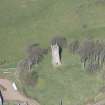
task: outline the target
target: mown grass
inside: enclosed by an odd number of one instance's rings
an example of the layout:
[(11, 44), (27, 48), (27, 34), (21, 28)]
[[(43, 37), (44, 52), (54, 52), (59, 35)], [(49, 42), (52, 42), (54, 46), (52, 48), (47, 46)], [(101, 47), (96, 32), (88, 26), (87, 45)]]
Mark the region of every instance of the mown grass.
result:
[[(6, 61), (4, 67), (15, 67), (16, 63), (25, 56), (25, 47), (31, 43), (40, 43), (41, 46), (45, 47), (49, 47), (49, 40), (53, 37), (51, 36), (60, 35), (65, 36), (68, 40), (75, 39), (81, 39), (88, 35), (92, 36), (96, 39), (103, 39), (104, 41), (105, 35), (105, 3), (100, 0), (63, 0), (8, 0), (1, 0), (0, 3), (0, 62)], [(73, 56), (66, 51), (63, 54), (63, 62), (61, 67), (57, 69), (53, 68), (51, 64), (51, 55), (48, 55), (39, 66), (34, 68), (39, 71), (39, 79), (33, 92), (31, 88), (27, 88), (28, 95), (29, 95), (35, 98), (43, 105), (58, 105), (61, 98), (63, 101), (64, 105), (82, 105), (85, 100), (96, 95), (99, 89), (102, 85), (101, 73), (91, 75), (84, 71), (81, 66), (78, 56)]]

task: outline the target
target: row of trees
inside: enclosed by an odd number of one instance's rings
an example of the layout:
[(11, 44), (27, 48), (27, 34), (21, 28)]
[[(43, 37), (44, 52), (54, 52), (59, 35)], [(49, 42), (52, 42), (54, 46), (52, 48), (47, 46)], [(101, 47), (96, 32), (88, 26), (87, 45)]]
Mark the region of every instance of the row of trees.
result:
[(18, 66), (18, 70), (26, 70), (30, 72), (32, 67), (32, 66), (36, 64), (36, 65), (39, 64), (39, 61), (40, 63), (43, 58), (45, 54), (46, 55), (48, 53), (48, 49), (41, 48), (38, 44), (33, 44), (29, 46), (28, 47), (26, 50), (26, 57), (18, 63), (17, 68)]
[(105, 43), (100, 41), (101, 40), (96, 40), (96, 41), (90, 38), (88, 38), (86, 39), (81, 42), (79, 40), (75, 40), (71, 42), (69, 46), (69, 50), (74, 54), (78, 54), (80, 57), (81, 64), (82, 62), (83, 64), (84, 69), (88, 70), (93, 72), (94, 71), (98, 70), (103, 67), (103, 63), (105, 62)]

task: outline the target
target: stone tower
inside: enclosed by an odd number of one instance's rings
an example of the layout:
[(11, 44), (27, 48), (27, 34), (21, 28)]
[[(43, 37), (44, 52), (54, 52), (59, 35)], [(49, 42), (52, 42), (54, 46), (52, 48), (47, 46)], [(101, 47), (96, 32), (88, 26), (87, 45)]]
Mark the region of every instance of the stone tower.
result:
[(55, 45), (51, 45), (52, 55), (52, 63), (54, 66), (58, 66), (61, 65), (60, 54), (60, 50), (59, 52), (60, 49), (57, 43)]

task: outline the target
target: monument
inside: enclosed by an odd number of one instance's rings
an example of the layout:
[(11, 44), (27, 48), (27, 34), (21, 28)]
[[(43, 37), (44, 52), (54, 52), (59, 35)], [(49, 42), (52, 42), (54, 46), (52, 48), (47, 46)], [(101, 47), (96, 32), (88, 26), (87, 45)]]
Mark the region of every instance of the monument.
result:
[(60, 49), (57, 43), (53, 45), (51, 45), (52, 55), (52, 64), (55, 66), (60, 66), (61, 64), (60, 53)]

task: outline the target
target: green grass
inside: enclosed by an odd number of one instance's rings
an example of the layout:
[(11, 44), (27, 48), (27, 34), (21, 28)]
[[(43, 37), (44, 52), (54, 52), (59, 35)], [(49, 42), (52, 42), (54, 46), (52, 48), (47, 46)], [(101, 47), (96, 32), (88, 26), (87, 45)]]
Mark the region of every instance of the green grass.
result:
[[(97, 2), (99, 0), (0, 0), (0, 62), (6, 61), (4, 67), (15, 67), (16, 63), (25, 56), (24, 50), (28, 44), (33, 43), (40, 43), (44, 47), (49, 47), (49, 40), (53, 37), (51, 36), (60, 35), (65, 36), (68, 40), (75, 39), (81, 39), (88, 35), (92, 36), (96, 39), (105, 39), (105, 3)], [(64, 105), (78, 105), (83, 104), (84, 101), (88, 99), (88, 97), (94, 97), (97, 93), (99, 89), (102, 85), (101, 75), (100, 73), (92, 75), (89, 74), (82, 69), (77, 56), (73, 56), (68, 54), (66, 50), (63, 54), (63, 64), (60, 68), (54, 69), (51, 64), (51, 60), (50, 55), (46, 57), (40, 65), (40, 66), (34, 68), (39, 71), (39, 79), (37, 84), (33, 92), (31, 88), (27, 88), (29, 95), (35, 97), (43, 105), (58, 105), (61, 98), (63, 99)]]
[(64, 61), (61, 67), (57, 68), (53, 68), (50, 62), (50, 61), (49, 57), (45, 58), (48, 60), (43, 60), (42, 64), (40, 64), (40, 66), (33, 68), (38, 71), (39, 75), (39, 78), (37, 83), (35, 87), (36, 88), (25, 88), (27, 92), (26, 93), (30, 96), (38, 100), (41, 104), (46, 105), (59, 105), (61, 98), (63, 101), (63, 105), (84, 105), (85, 102), (90, 99), (94, 99), (94, 98), (99, 92), (100, 87), (104, 86), (103, 85), (101, 74), (102, 73), (91, 74), (87, 72), (82, 69), (81, 65), (79, 62), (79, 57), (77, 56), (73, 56), (70, 54), (66, 52), (64, 55), (63, 59)]
[[(9, 1), (5, 0), (1, 0), (0, 3), (0, 49), (1, 47), (0, 54), (0, 60), (6, 60), (8, 64), (9, 63), (14, 62), (16, 63), (19, 59), (23, 57), (24, 53), (24, 48), (29, 44), (34, 42), (38, 42), (42, 45), (47, 47), (52, 36), (57, 35), (63, 35), (68, 38), (81, 38), (87, 35), (89, 35), (100, 38), (104, 38), (105, 28), (105, 16), (104, 11), (105, 13), (105, 8), (104, 3), (97, 3), (96, 0), (91, 1), (91, 0), (65, 0), (67, 1), (61, 0), (33, 0), (11, 0)], [(83, 25), (86, 25), (86, 29), (83, 28)]]

